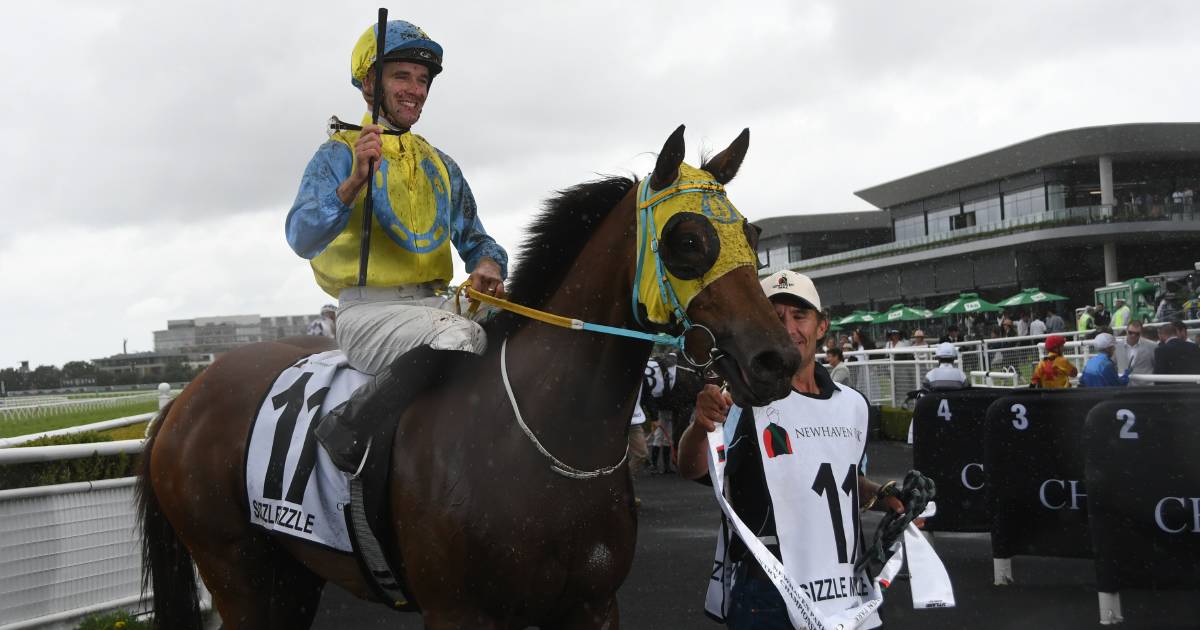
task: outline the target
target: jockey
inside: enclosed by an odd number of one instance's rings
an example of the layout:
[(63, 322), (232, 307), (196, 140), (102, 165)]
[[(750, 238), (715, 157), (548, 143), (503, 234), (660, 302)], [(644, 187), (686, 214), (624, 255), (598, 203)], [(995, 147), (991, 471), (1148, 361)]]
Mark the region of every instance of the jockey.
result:
[[(449, 311), (454, 303), (441, 291), (452, 278), (451, 243), (465, 263), (473, 289), (503, 298), (507, 264), (507, 252), (484, 231), (471, 190), (456, 162), (410, 130), (421, 115), (433, 78), (442, 70), (443, 49), (414, 24), (394, 19), (386, 27), (379, 125), (371, 124), (371, 114), (364, 115), (361, 131), (340, 131), (320, 147), (307, 166), (286, 223), (287, 242), (298, 255), (309, 260), (318, 284), (338, 301), (336, 339), (352, 367), (376, 377), (321, 420), (315, 434), (339, 469), (353, 471), (360, 466), (368, 439), (384, 418), (396, 415), (431, 382), (450, 356), (484, 352), (487, 337), (478, 323)], [(351, 57), (351, 81), (371, 109), (375, 92), (376, 26), (369, 27), (360, 37)], [(361, 232), (367, 192), (372, 194), (373, 216), (364, 283), (359, 283)], [(375, 159), (375, 172), (368, 172), (370, 159)]]

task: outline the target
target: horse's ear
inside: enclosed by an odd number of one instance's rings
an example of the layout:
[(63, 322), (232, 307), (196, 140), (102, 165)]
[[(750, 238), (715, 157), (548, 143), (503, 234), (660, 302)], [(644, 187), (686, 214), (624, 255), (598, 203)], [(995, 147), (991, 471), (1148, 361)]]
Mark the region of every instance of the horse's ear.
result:
[(683, 160), (685, 151), (684, 135), (685, 125), (680, 125), (666, 141), (658, 157), (654, 171), (651, 178), (650, 185), (653, 190), (660, 190), (675, 182), (679, 176), (679, 167)]
[(716, 180), (723, 185), (732, 180), (738, 171), (748, 149), (749, 137), (749, 129), (745, 128), (739, 135), (726, 149), (711, 159), (704, 165), (704, 169), (713, 175)]

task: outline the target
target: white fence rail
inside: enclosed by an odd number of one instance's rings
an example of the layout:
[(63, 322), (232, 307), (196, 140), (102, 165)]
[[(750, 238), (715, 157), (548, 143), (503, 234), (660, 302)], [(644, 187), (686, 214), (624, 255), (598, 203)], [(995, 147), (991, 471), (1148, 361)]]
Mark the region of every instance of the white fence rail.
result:
[[(134, 496), (135, 477), (6, 490), (0, 490), (0, 630), (15, 630), (27, 628), (70, 628), (82, 616), (120, 608), (138, 611), (146, 608), (140, 589), (141, 560), (139, 531), (135, 521)], [(57, 446), (6, 448), (43, 436), (110, 428), (151, 420), (157, 413), (148, 413), (77, 427), (0, 440), (0, 465), (67, 460), (95, 455), (136, 454), (144, 450), (144, 439)], [(170, 387), (163, 383), (158, 392), (160, 410), (170, 399)]]
[(0, 438), (0, 449), (10, 448), (39, 438), (73, 434), (91, 431), (101, 431), (113, 429), (149, 421), (155, 417), (158, 412), (146, 413), (72, 427), (7, 438)]
[[(851, 372), (850, 385), (862, 392), (872, 404), (895, 406), (903, 403), (908, 392), (920, 389), (923, 375), (938, 365), (933, 356), (935, 345), (844, 352), (844, 363)], [(974, 385), (986, 387), (1021, 387), (1028, 386), (1037, 363), (1045, 356), (1045, 340), (1051, 334), (960, 342), (955, 344), (959, 356), (956, 365), (970, 376)], [(1090, 339), (1095, 330), (1054, 333), (1068, 339), (1063, 356), (1074, 363), (1081, 372), (1089, 358), (1095, 354)], [(1115, 360), (1122, 370), (1128, 361), (1122, 344), (1118, 342)], [(1187, 322), (1189, 338), (1200, 332), (1200, 320)], [(1192, 380), (1158, 379), (1157, 382), (1196, 382)], [(1134, 381), (1155, 382), (1132, 375)], [(1146, 329), (1159, 325), (1145, 324)]]
[(119, 479), (0, 491), (0, 594), (0, 629), (7, 630), (44, 626), (96, 611), (134, 604), (140, 600), (140, 542), (136, 532), (133, 493), (135, 478)]
[(154, 400), (157, 395), (154, 391), (141, 394), (100, 398), (90, 398), (69, 400), (28, 405), (0, 407), (0, 421), (36, 418), (65, 413), (106, 409)]
[(65, 395), (46, 395), (44, 396), (10, 396), (0, 397), (0, 408), (9, 407), (23, 407), (65, 402), (70, 399)]

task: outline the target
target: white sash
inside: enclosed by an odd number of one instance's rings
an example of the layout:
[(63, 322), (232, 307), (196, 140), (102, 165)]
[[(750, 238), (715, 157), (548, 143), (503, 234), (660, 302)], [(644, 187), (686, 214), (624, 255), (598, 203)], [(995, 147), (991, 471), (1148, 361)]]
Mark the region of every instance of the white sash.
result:
[(879, 578), (870, 583), (869, 599), (862, 605), (826, 618), (820, 613), (813, 602), (787, 573), (782, 564), (766, 547), (749, 527), (739, 518), (726, 499), (724, 491), (724, 473), (725, 463), (717, 454), (725, 449), (725, 436), (723, 431), (717, 430), (708, 434), (709, 448), (709, 469), (716, 498), (729, 523), (762, 568), (764, 573), (781, 593), (790, 619), (794, 627), (815, 630), (854, 630), (870, 617), (882, 602), (882, 594), (878, 585)]
[[(903, 549), (907, 548), (914, 608), (931, 608), (954, 607), (955, 601), (948, 575), (941, 561), (915, 525), (910, 523), (904, 533), (904, 547), (898, 540), (892, 548), (892, 555), (877, 577), (869, 583), (868, 599), (861, 605), (826, 617), (787, 572), (781, 563), (738, 516), (726, 498), (723, 454), (729, 437), (733, 437), (741, 409), (734, 407), (724, 427), (708, 434), (708, 463), (715, 496), (728, 524), (742, 541), (781, 595), (793, 627), (814, 630), (854, 630), (874, 617), (874, 613), (883, 602), (882, 590), (887, 588), (904, 563), (905, 557)], [(718, 619), (723, 619), (729, 610), (728, 592), (732, 570), (727, 561), (725, 541), (727, 534), (723, 526), (719, 536), (714, 570), (706, 597), (706, 612)], [(931, 503), (922, 516), (931, 517), (937, 507)]]

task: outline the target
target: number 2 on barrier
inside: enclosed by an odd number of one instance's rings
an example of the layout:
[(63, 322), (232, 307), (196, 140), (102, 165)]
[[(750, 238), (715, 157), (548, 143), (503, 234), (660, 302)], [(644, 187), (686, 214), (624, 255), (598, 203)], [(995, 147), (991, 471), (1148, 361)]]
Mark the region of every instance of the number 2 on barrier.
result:
[(1131, 411), (1127, 409), (1121, 409), (1116, 412), (1116, 420), (1124, 420), (1124, 424), (1120, 430), (1119, 435), (1120, 439), (1139, 439), (1139, 434), (1132, 430), (1136, 420), (1135, 414)]
[(1026, 430), (1029, 426), (1029, 420), (1026, 415), (1027, 411), (1026, 407), (1022, 404), (1015, 404), (1011, 406), (1010, 411), (1014, 413), (1014, 418), (1012, 422), (1013, 426), (1018, 430)]
[(949, 406), (948, 399), (943, 398), (939, 403), (937, 411), (937, 415), (938, 415), (948, 422), (953, 418)]

